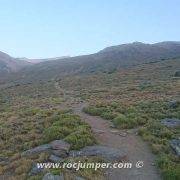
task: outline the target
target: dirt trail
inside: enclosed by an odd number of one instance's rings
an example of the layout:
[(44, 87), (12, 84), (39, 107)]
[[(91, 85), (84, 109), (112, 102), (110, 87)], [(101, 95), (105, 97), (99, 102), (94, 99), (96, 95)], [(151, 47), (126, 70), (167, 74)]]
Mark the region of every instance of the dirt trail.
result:
[[(116, 148), (117, 148), (126, 152), (128, 160), (129, 163), (130, 161), (133, 165), (134, 166), (130, 169), (109, 169), (107, 172), (107, 179), (110, 180), (160, 180), (161, 178), (159, 173), (157, 169), (154, 164), (155, 164), (155, 157), (151, 152), (151, 151), (148, 146), (140, 137), (136, 135), (136, 130), (133, 130), (125, 134), (123, 130), (118, 130), (110, 127), (111, 124), (110, 121), (105, 120), (99, 117), (93, 116), (91, 116), (87, 114), (82, 111), (83, 107), (87, 106), (87, 104), (85, 103), (77, 103), (73, 97), (67, 96), (65, 94), (63, 89), (61, 89), (59, 84), (55, 84), (57, 85), (55, 87), (59, 90), (63, 91), (64, 99), (68, 100), (64, 103), (65, 106), (69, 104), (71, 104), (71, 108), (73, 108), (74, 112), (78, 115), (86, 122), (91, 126), (96, 138), (100, 144), (111, 147)], [(144, 166), (141, 168), (136, 168), (135, 165), (137, 161), (143, 161)], [(121, 136), (119, 134), (120, 132)]]
[[(132, 162), (134, 166), (133, 167), (132, 169), (114, 169), (108, 170), (107, 175), (107, 179), (112, 180), (159, 180), (161, 179), (159, 174), (155, 166), (154, 165), (155, 158), (154, 156), (145, 142), (143, 142), (139, 136), (137, 136), (135, 131), (132, 131), (126, 134), (125, 134), (123, 130), (117, 130), (110, 128), (110, 122), (106, 121), (101, 118), (93, 116), (91, 116), (82, 112), (83, 107), (87, 105), (84, 103), (80, 103), (82, 104), (78, 104), (74, 105), (74, 112), (77, 114), (91, 126), (93, 131), (94, 132), (97, 139), (100, 144), (120, 149), (120, 150), (124, 150), (127, 154), (128, 162)], [(134, 167), (137, 161), (141, 161), (145, 162), (143, 167), (138, 169), (139, 168)], [(121, 136), (119, 134), (120, 132)]]

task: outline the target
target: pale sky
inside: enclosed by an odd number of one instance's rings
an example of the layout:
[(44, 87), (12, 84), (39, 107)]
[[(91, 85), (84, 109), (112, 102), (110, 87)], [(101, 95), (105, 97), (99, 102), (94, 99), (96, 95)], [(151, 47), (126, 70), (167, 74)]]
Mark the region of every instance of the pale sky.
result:
[(108, 46), (137, 41), (149, 43), (164, 41), (180, 41), (180, 0), (132, 0), (90, 0), (89, 1), (79, 0), (0, 0), (0, 50), (9, 54), (15, 57), (40, 58), (65, 56), (68, 55), (73, 56), (77, 55), (94, 53)]

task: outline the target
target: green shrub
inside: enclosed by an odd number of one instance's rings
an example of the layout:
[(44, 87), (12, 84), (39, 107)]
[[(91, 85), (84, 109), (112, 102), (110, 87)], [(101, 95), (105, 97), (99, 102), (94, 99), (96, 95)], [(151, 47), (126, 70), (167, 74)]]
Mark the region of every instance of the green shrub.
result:
[(114, 109), (118, 108), (118, 103), (116, 102), (112, 102), (111, 105)]
[(109, 111), (110, 112), (103, 112), (101, 115), (101, 117), (105, 119), (110, 120), (114, 119), (116, 115)]
[(29, 108), (25, 110), (20, 113), (19, 114), (20, 118), (21, 117), (33, 116), (40, 112), (40, 109), (34, 108)]
[(172, 167), (169, 169), (163, 171), (163, 176), (164, 180), (179, 180), (180, 174), (180, 167), (178, 164), (177, 167)]
[(90, 107), (87, 107), (83, 108), (83, 110), (84, 112), (94, 116), (101, 116), (101, 115), (106, 109), (103, 107), (99, 107), (99, 108), (88, 106)]
[(149, 122), (148, 126), (147, 127), (148, 129), (152, 134), (153, 135), (157, 137), (170, 139), (171, 138), (173, 137), (173, 133), (167, 128), (162, 125), (161, 123), (157, 122)]
[(151, 149), (152, 147), (152, 151), (154, 154), (158, 154), (162, 152), (163, 150), (164, 152), (164, 146), (161, 144), (152, 144)]
[(180, 166), (179, 164), (175, 164), (175, 163), (171, 161), (170, 157), (164, 154), (160, 155), (156, 162), (159, 168), (160, 167), (162, 170), (163, 174), (163, 178), (166, 180), (178, 180), (180, 176)]
[(95, 142), (95, 140), (91, 132), (84, 129), (79, 129), (81, 130), (78, 130), (74, 132), (67, 136), (64, 140), (70, 143), (71, 145), (71, 149), (81, 149), (81, 148), (89, 145), (93, 145)]
[(79, 149), (87, 145), (92, 145), (95, 141), (95, 140), (92, 134), (90, 126), (82, 121), (79, 117), (80, 116), (69, 114), (68, 113), (66, 114), (57, 115), (54, 119), (55, 120), (51, 125), (51, 126), (45, 129), (43, 133), (43, 142), (49, 142), (55, 139), (63, 139), (63, 138), (72, 145), (72, 149)]
[(124, 127), (127, 123), (128, 120), (126, 116), (122, 114), (119, 114), (115, 119), (114, 117), (113, 122), (115, 126), (120, 127)]
[(70, 129), (66, 127), (61, 127), (53, 126), (45, 130), (43, 135), (44, 137), (44, 142), (48, 142), (53, 140), (56, 139), (61, 139), (73, 132), (73, 129)]
[(59, 115), (59, 120), (53, 123), (54, 126), (65, 126), (70, 128), (74, 128), (76, 126), (82, 125), (83, 123), (79, 117), (75, 115), (71, 115), (65, 116), (66, 115), (61, 115), (60, 117)]

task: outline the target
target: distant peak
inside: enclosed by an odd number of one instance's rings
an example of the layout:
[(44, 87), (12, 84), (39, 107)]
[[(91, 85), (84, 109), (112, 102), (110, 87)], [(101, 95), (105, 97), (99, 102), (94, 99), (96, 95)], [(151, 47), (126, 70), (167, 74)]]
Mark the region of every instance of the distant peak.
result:
[(144, 43), (136, 41), (131, 44), (133, 44), (137, 45), (136, 44), (138, 45), (140, 44), (144, 44)]

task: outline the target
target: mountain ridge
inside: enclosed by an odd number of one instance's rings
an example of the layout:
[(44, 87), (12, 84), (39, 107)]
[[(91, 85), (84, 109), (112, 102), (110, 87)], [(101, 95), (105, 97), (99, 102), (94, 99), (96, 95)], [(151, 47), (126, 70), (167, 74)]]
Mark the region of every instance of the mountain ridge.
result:
[(86, 74), (90, 73), (103, 72), (112, 72), (117, 69), (124, 68), (128, 68), (140, 64), (154, 62), (161, 60), (167, 59), (171, 59), (180, 57), (180, 41), (166, 41), (152, 44), (148, 44), (139, 42), (135, 42), (131, 43), (114, 46), (108, 47), (94, 54), (86, 55), (56, 59), (52, 61), (47, 61), (38, 63), (34, 65), (28, 66), (19, 71), (16, 75), (20, 77), (28, 77), (30, 78), (36, 76), (40, 79), (52, 78), (56, 76), (60, 76), (85, 73)]
[(0, 75), (6, 74), (7, 73), (16, 72), (25, 67), (26, 66), (30, 65), (30, 63), (25, 61), (19, 61), (9, 55), (5, 53), (0, 51)]

